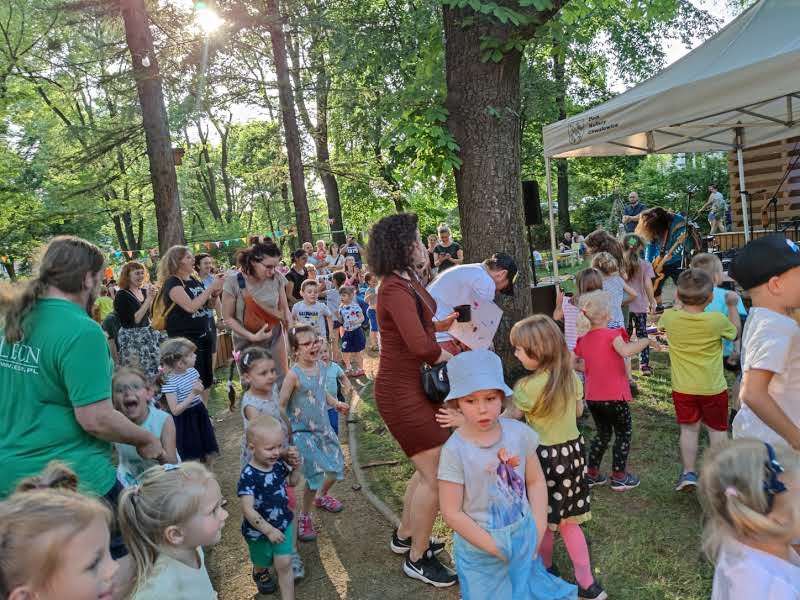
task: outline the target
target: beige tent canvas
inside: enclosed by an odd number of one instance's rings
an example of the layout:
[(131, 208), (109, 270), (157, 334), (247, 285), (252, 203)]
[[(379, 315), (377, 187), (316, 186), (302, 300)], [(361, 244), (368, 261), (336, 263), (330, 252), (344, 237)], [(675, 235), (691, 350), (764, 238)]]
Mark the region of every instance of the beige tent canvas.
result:
[[(543, 129), (544, 147), (548, 177), (547, 191), (552, 223), (552, 194), (549, 174), (550, 158), (711, 151), (738, 151), (741, 189), (746, 190), (741, 157), (741, 149), (800, 134), (800, 0), (761, 0), (745, 11), (710, 39), (653, 77), (606, 102), (580, 114), (547, 126)], [(749, 239), (749, 226), (745, 221), (745, 237)], [(551, 232), (555, 244), (554, 227)]]

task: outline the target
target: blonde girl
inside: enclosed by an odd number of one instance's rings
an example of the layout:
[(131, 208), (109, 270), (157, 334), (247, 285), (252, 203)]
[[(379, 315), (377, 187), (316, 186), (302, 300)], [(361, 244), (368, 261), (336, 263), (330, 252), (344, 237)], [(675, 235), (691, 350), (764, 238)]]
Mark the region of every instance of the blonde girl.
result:
[(152, 467), (143, 473), (140, 484), (125, 490), (121, 495), (119, 507), (119, 520), (125, 542), (135, 563), (135, 580), (132, 600), (213, 600), (217, 598), (206, 569), (202, 547), (216, 544), (220, 539), (223, 526), (228, 515), (219, 485), (211, 472), (202, 463), (186, 462), (179, 465), (168, 465)]
[(792, 546), (800, 537), (800, 454), (782, 445), (773, 446), (758, 440), (746, 438), (725, 442), (709, 449), (700, 478), (699, 493), (706, 519), (703, 540), (704, 550), (716, 565), (711, 600), (797, 600), (800, 596), (800, 557)]
[[(176, 447), (176, 426), (170, 414), (157, 408), (150, 401), (152, 397), (150, 387), (144, 373), (132, 367), (119, 367), (114, 373), (112, 380), (112, 398), (114, 407), (132, 422), (151, 433), (160, 440), (165, 452), (164, 460), (169, 463), (179, 463)], [(118, 460), (117, 479), (126, 487), (137, 484), (139, 476), (147, 469), (158, 464), (158, 461), (143, 459), (132, 444), (115, 443)]]
[[(267, 350), (258, 346), (251, 346), (243, 350), (238, 356), (238, 366), (242, 381), (248, 388), (243, 397), (241, 413), (243, 420), (243, 429), (240, 458), (240, 468), (244, 469), (252, 457), (247, 438), (247, 431), (252, 421), (261, 416), (271, 416), (279, 422), (283, 431), (282, 453), (286, 459), (294, 461), (300, 457), (297, 448), (288, 446), (289, 424), (287, 416), (280, 408), (279, 391), (276, 383), (278, 378), (275, 361)], [(292, 566), (295, 579), (304, 578), (304, 566), (295, 544), (292, 559)], [(296, 507), (296, 497), (295, 486), (287, 486), (289, 506), (293, 511)]]
[(327, 412), (327, 406), (335, 407), (340, 413), (347, 414), (349, 406), (326, 393), (324, 367), (320, 359), (320, 344), (314, 329), (306, 324), (290, 328), (289, 337), (290, 350), (294, 355), (296, 362), (285, 378), (280, 395), (281, 408), (289, 417), (291, 433), (290, 444), (297, 446), (303, 462), (302, 471), (305, 482), (302, 510), (298, 517), (298, 536), (301, 541), (313, 541), (318, 537), (311, 518), (312, 506), (331, 512), (340, 512), (343, 508), (342, 503), (328, 493), (335, 482), (343, 479), (344, 461), (338, 438), (331, 427)]
[(609, 293), (611, 314), (608, 324), (609, 329), (617, 329), (624, 328), (625, 324), (622, 310), (622, 306), (635, 300), (638, 296), (637, 292), (629, 285), (625, 281), (620, 274), (620, 267), (618, 262), (609, 252), (600, 252), (593, 256), (591, 266), (601, 273), (603, 280), (603, 290)]
[(565, 295), (559, 287), (557, 301), (553, 319), (564, 323), (564, 336), (569, 350), (573, 352), (578, 337), (588, 331), (588, 322), (582, 331), (578, 327), (580, 310), (577, 306), (581, 295), (594, 291), (602, 289), (603, 281), (600, 272), (592, 268), (588, 268), (576, 273), (576, 294), (572, 297)]
[(183, 460), (198, 460), (206, 462), (219, 452), (218, 445), (210, 418), (202, 397), (204, 386), (197, 371), (194, 367), (196, 358), (195, 352), (196, 348), (195, 344), (186, 338), (177, 337), (168, 339), (161, 346), (162, 384), (161, 391), (167, 406), (175, 421), (177, 450)]
[(580, 598), (604, 599), (608, 596), (592, 575), (588, 546), (580, 525), (591, 518), (590, 489), (585, 479), (584, 441), (576, 426), (576, 419), (583, 413), (583, 387), (574, 370), (572, 356), (555, 322), (546, 315), (533, 315), (515, 324), (510, 333), (510, 340), (515, 349), (515, 355), (531, 374), (524, 378), (515, 386), (512, 406), (506, 410), (506, 415), (516, 419), (523, 417), (539, 436), (539, 446), (536, 453), (547, 481), (548, 503), (548, 527), (543, 537), (540, 553), (547, 569), (551, 568), (555, 533), (559, 531), (573, 565)]
[[(638, 339), (647, 338), (647, 312), (655, 313), (657, 305), (655, 299), (652, 281), (655, 275), (651, 264), (642, 258), (645, 248), (644, 240), (638, 235), (632, 233), (624, 236), (623, 241), (623, 274), (629, 285), (636, 291), (637, 295), (629, 304), (629, 318), (625, 326), (629, 337), (635, 330)], [(639, 367), (642, 375), (650, 375), (652, 371), (649, 365), (649, 349), (645, 348), (641, 353)]]
[(109, 526), (112, 516), (107, 507), (98, 500), (76, 493), (77, 479), (72, 471), (57, 463), (51, 463), (42, 475), (24, 480), (14, 493), (0, 504), (0, 600), (112, 600), (114, 588), (113, 580), (119, 565), (111, 557), (109, 551)]

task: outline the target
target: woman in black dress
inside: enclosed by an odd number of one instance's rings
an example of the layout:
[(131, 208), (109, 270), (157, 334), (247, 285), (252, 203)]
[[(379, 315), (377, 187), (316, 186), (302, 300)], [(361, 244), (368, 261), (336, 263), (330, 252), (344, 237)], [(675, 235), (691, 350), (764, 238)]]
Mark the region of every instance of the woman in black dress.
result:
[(187, 246), (172, 246), (161, 259), (158, 268), (158, 280), (163, 289), (164, 309), (169, 311), (166, 320), (166, 330), (169, 337), (185, 337), (197, 346), (195, 367), (199, 373), (205, 390), (203, 394), (204, 402), (207, 402), (209, 390), (213, 383), (211, 341), (207, 322), (212, 312), (211, 307), (222, 292), (223, 284), (223, 274), (216, 275), (214, 280), (207, 288), (194, 274), (194, 256)]
[(119, 288), (114, 298), (114, 310), (121, 326), (116, 337), (120, 365), (140, 368), (151, 380), (157, 376), (159, 367), (159, 348), (163, 338), (163, 334), (150, 328), (150, 308), (159, 288), (146, 282), (146, 269), (140, 262), (131, 261), (123, 266), (119, 276)]

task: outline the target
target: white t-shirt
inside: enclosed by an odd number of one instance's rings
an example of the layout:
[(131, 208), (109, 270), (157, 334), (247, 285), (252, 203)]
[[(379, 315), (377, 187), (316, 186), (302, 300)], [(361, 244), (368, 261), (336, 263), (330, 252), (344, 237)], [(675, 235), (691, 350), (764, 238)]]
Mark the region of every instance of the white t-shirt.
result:
[[(753, 307), (745, 324), (743, 336), (742, 367), (744, 372), (753, 369), (761, 369), (775, 373), (768, 386), (769, 394), (787, 415), (794, 424), (800, 427), (800, 335), (800, 327), (792, 318), (762, 307)], [(787, 443), (782, 438), (759, 419), (747, 405), (745, 403), (733, 421), (733, 438), (752, 437), (771, 443)]]
[(205, 566), (203, 553), (202, 549), (198, 548), (200, 568), (193, 568), (163, 553), (158, 556), (151, 573), (142, 587), (133, 595), (132, 600), (217, 600), (217, 594), (213, 588)]
[(745, 545), (735, 540), (728, 540), (720, 551), (715, 570), (711, 600), (800, 600), (800, 557), (791, 549), (790, 561), (785, 561), (777, 557)]
[[(438, 276), (427, 288), (437, 305), (434, 320), (442, 320), (453, 312), (455, 306), (470, 304), (477, 300), (484, 301), (493, 301), (496, 293), (496, 287), (495, 283), (482, 264), (475, 264), (457, 265), (449, 268)], [(451, 340), (452, 336), (446, 332), (436, 332), (437, 342), (445, 342)]]
[(326, 304), (318, 301), (313, 304), (308, 304), (304, 301), (300, 301), (293, 305), (292, 310), (293, 316), (301, 323), (310, 325), (315, 328), (316, 332), (326, 338), (328, 337), (327, 325), (326, 318), (332, 318), (332, 313)]

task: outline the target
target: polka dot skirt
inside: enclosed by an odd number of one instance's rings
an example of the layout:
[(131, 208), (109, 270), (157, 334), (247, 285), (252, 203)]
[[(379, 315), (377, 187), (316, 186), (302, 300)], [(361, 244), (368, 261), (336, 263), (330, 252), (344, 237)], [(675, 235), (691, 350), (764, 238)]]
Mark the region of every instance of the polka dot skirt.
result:
[(578, 523), (586, 522), (591, 518), (590, 505), (591, 498), (589, 486), (585, 482), (586, 465), (583, 450), (584, 442), (582, 436), (573, 440), (550, 446), (539, 446), (536, 451), (545, 476), (548, 493), (548, 523), (551, 529), (555, 529), (562, 520)]

